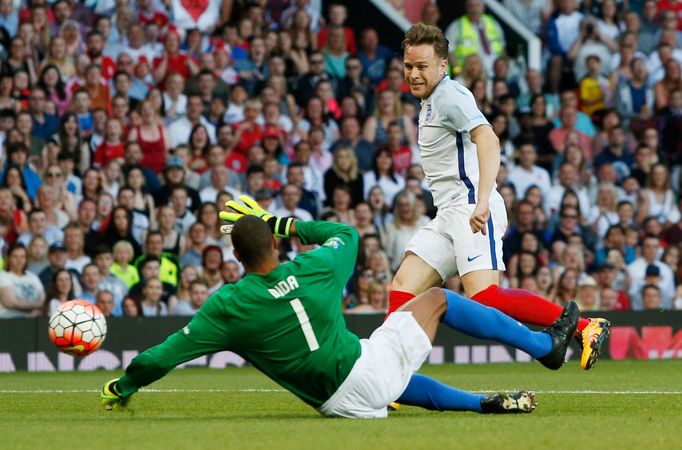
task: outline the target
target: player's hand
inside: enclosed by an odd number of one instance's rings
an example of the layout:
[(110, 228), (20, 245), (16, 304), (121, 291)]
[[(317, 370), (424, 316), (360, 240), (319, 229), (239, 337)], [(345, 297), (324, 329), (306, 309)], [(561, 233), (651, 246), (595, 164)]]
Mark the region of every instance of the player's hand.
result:
[(487, 234), (486, 226), (490, 216), (489, 206), (487, 201), (481, 201), (479, 200), (470, 218), (470, 224), (472, 233), (476, 233), (480, 231), (483, 235)]
[(219, 212), (219, 218), (225, 221), (234, 223), (235, 222), (245, 215), (253, 215), (267, 222), (269, 218), (275, 217), (263, 209), (262, 209), (254, 199), (246, 195), (238, 196), (238, 198), (242, 203), (232, 200), (225, 203), (225, 206), (236, 212), (222, 211)]
[[(246, 195), (243, 195), (238, 198), (242, 203), (232, 200), (225, 203), (225, 206), (236, 212), (222, 211), (219, 212), (219, 219), (229, 222), (234, 223), (244, 216), (249, 215), (257, 217), (266, 222), (270, 227), (274, 235), (278, 237), (284, 237), (288, 238), (290, 229), (294, 221), (294, 217), (282, 218), (278, 218), (262, 208), (254, 199)], [(232, 229), (232, 225), (222, 225), (221, 232), (228, 235)]]

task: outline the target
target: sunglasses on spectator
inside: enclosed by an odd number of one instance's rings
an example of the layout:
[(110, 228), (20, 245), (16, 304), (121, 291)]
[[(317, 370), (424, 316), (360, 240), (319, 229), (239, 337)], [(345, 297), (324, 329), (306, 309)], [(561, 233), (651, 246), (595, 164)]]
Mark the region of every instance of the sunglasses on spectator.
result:
[(61, 177), (61, 172), (47, 172), (46, 176), (49, 177)]
[(576, 215), (566, 214), (562, 214), (561, 217), (563, 218), (572, 219), (576, 219), (579, 217)]
[(359, 69), (362, 67), (358, 64), (354, 64), (352, 65), (346, 65), (346, 70), (352, 70)]
[(364, 278), (369, 278), (373, 277), (373, 272), (363, 272), (359, 275)]
[(322, 64), (324, 61), (320, 59), (313, 59), (315, 60), (310, 60), (310, 63), (313, 64)]

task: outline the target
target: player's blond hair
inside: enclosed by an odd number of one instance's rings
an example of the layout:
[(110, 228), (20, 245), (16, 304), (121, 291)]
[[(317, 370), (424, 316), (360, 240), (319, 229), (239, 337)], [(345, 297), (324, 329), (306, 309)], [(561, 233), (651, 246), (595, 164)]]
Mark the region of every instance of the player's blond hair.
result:
[(402, 49), (405, 50), (408, 46), (421, 45), (432, 45), (434, 48), (434, 53), (442, 59), (447, 59), (449, 43), (442, 31), (438, 27), (421, 23), (419, 23), (411, 27), (406, 33), (402, 43)]

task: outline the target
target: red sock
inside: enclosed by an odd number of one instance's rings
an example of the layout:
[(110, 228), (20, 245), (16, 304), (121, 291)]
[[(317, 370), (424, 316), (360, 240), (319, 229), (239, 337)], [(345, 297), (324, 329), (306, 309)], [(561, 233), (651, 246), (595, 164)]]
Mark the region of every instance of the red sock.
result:
[[(473, 296), (472, 299), (482, 304), (496, 309), (521, 322), (543, 326), (548, 326), (556, 320), (562, 312), (562, 307), (539, 296), (530, 291), (519, 289), (503, 289), (496, 285), (492, 285)], [(582, 331), (589, 323), (589, 319), (580, 317), (578, 325), (578, 331)]]
[(387, 317), (394, 312), (403, 305), (416, 296), (414, 294), (407, 292), (400, 291), (394, 290), (389, 290), (389, 306), (388, 310)]

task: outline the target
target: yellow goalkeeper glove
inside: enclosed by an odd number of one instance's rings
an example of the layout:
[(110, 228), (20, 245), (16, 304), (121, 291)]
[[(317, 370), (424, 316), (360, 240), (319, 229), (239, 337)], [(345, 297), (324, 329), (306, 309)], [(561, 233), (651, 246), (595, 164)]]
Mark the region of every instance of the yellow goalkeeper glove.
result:
[[(226, 207), (230, 208), (236, 212), (223, 211), (219, 212), (220, 219), (229, 222), (234, 223), (242, 217), (246, 215), (256, 216), (267, 223), (276, 237), (281, 237), (288, 238), (291, 227), (295, 219), (292, 217), (279, 218), (260, 207), (256, 201), (247, 195), (243, 195), (238, 197), (242, 203), (232, 200), (225, 203)], [(231, 231), (232, 225), (222, 225), (221, 232), (228, 235)]]

